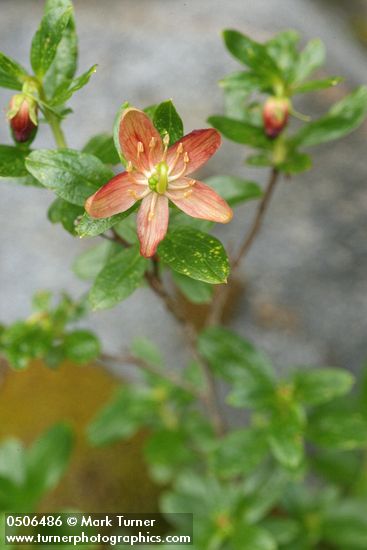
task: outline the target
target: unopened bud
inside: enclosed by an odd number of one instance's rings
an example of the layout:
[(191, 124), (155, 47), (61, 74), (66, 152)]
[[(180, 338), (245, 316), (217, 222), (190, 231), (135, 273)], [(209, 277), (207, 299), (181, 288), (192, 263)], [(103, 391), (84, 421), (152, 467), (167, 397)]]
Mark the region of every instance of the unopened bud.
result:
[(282, 131), (286, 125), (288, 121), (289, 111), (289, 100), (286, 98), (269, 97), (265, 103), (263, 109), (263, 119), (265, 132), (268, 137), (272, 138), (276, 138)]
[(34, 138), (37, 128), (38, 123), (37, 110), (37, 102), (23, 94), (16, 94), (11, 99), (7, 116), (9, 120), (14, 140), (21, 143), (28, 142)]

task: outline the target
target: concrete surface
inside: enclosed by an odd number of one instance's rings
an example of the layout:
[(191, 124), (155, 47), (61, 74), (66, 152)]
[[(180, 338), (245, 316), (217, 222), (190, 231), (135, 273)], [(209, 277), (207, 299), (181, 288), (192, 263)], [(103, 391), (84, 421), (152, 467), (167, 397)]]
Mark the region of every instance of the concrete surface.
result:
[[(315, 149), (313, 170), (279, 186), (263, 231), (243, 268), (249, 288), (238, 307), (233, 323), (235, 328), (270, 353), (279, 368), (296, 364), (335, 364), (356, 370), (367, 355), (367, 276), (366, 231), (367, 227), (366, 148), (366, 131), (365, 127), (342, 141)], [(80, 147), (93, 134), (110, 129), (119, 104), (126, 99), (138, 106), (144, 106), (172, 97), (185, 121), (187, 130), (203, 126), (208, 115), (222, 112), (222, 92), (215, 84), (219, 78), (239, 68), (222, 47), (220, 32), (224, 27), (234, 27), (259, 39), (265, 39), (280, 30), (292, 27), (303, 33), (305, 40), (317, 36), (323, 39), (328, 49), (328, 72), (348, 77), (344, 91), (360, 83), (367, 73), (367, 52), (353, 40), (344, 11), (331, 10), (331, 5), (308, 0), (107, 0), (77, 0), (75, 4), (80, 40), (80, 72), (98, 61), (99, 68), (90, 85), (72, 99), (75, 114), (68, 118), (65, 129), (70, 147)], [(44, 214), (53, 197), (48, 191), (19, 187), (1, 181), (0, 294), (0, 319), (9, 321), (28, 314), (31, 293), (38, 289), (67, 290), (77, 296), (87, 286), (76, 280), (69, 268), (76, 255), (90, 244), (72, 238), (58, 226), (51, 226)], [(89, 322), (102, 336), (109, 352), (120, 349), (136, 335), (152, 337), (174, 364), (181, 364), (186, 354), (178, 331), (150, 291), (144, 288), (114, 310), (95, 314)], [(28, 46), (42, 11), (42, 2), (35, 0), (1, 0), (0, 49), (27, 65)], [(204, 175), (226, 173), (264, 181), (267, 172), (251, 170), (242, 164), (246, 152), (239, 146), (227, 142), (209, 165)], [(252, 217), (254, 205), (244, 205), (230, 226), (219, 230), (219, 234), (227, 243), (237, 240)], [(326, 109), (329, 101), (338, 98), (338, 91), (331, 94), (320, 94), (298, 104), (299, 109), (312, 115)], [(44, 128), (36, 143), (41, 147), (53, 147), (48, 131)], [(0, 141), (10, 142), (6, 124), (3, 118), (0, 127)], [(11, 92), (1, 90), (0, 104), (6, 106)]]

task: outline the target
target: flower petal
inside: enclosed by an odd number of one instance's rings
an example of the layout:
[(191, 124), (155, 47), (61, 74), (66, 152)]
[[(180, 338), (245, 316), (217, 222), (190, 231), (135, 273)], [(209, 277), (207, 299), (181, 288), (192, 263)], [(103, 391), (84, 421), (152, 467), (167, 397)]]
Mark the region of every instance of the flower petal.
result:
[[(187, 214), (193, 217), (220, 223), (227, 223), (233, 218), (233, 211), (222, 197), (221, 197), (209, 186), (199, 181), (190, 180), (196, 183), (187, 189), (170, 189), (166, 192), (166, 196), (180, 209)], [(191, 181), (187, 178), (181, 178), (180, 183), (185, 179), (187, 183)]]
[(200, 130), (195, 130), (185, 136), (169, 148), (167, 156), (167, 163), (171, 167), (175, 160), (178, 147), (183, 147), (183, 150), (178, 159), (172, 171), (172, 175), (180, 173), (184, 167), (184, 153), (187, 152), (189, 159), (185, 173), (186, 174), (191, 173), (207, 162), (214, 154), (220, 145), (221, 141), (221, 137), (218, 131), (214, 129), (204, 129)]
[(131, 176), (126, 171), (114, 177), (94, 194), (88, 198), (85, 204), (85, 209), (90, 216), (96, 218), (105, 218), (127, 210), (137, 201), (146, 190), (146, 186), (139, 185), (133, 182)]
[[(123, 114), (120, 121), (119, 132), (119, 138), (121, 149), (127, 160), (131, 162), (136, 169), (140, 170), (149, 170), (162, 160), (163, 148), (161, 137), (159, 133), (148, 116), (144, 112), (134, 108), (128, 108)], [(152, 145), (152, 137), (153, 139), (154, 147)], [(138, 146), (139, 142), (143, 145)], [(139, 147), (142, 149), (139, 153)]]
[(162, 241), (166, 234), (168, 225), (169, 215), (168, 201), (167, 197), (153, 192), (144, 198), (138, 212), (137, 219), (137, 230), (140, 243), (140, 254), (148, 258), (154, 255), (157, 249), (158, 244)]

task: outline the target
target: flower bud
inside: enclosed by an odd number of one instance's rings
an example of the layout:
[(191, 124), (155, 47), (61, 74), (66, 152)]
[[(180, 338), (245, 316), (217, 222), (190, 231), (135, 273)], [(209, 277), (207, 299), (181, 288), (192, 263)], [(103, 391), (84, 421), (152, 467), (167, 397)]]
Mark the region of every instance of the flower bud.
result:
[(263, 109), (263, 119), (265, 131), (266, 135), (270, 138), (276, 138), (282, 131), (286, 125), (288, 121), (289, 111), (289, 101), (287, 98), (269, 97), (265, 103)]
[(38, 123), (37, 112), (37, 102), (23, 94), (16, 94), (11, 99), (7, 116), (9, 120), (14, 140), (21, 143), (30, 141), (34, 138), (37, 128)]

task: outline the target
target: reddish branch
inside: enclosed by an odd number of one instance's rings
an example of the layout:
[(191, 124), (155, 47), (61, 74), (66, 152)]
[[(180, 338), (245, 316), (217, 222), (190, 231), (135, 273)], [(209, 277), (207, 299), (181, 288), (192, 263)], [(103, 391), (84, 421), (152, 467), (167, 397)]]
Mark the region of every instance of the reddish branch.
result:
[[(256, 237), (261, 230), (264, 218), (266, 212), (279, 176), (279, 172), (274, 168), (271, 172), (264, 194), (259, 204), (254, 220), (237, 253), (231, 261), (231, 276), (233, 277), (237, 271), (242, 261), (249, 251)], [(227, 302), (229, 296), (230, 284), (219, 287), (213, 301), (207, 318), (206, 325), (209, 326), (220, 324)]]

